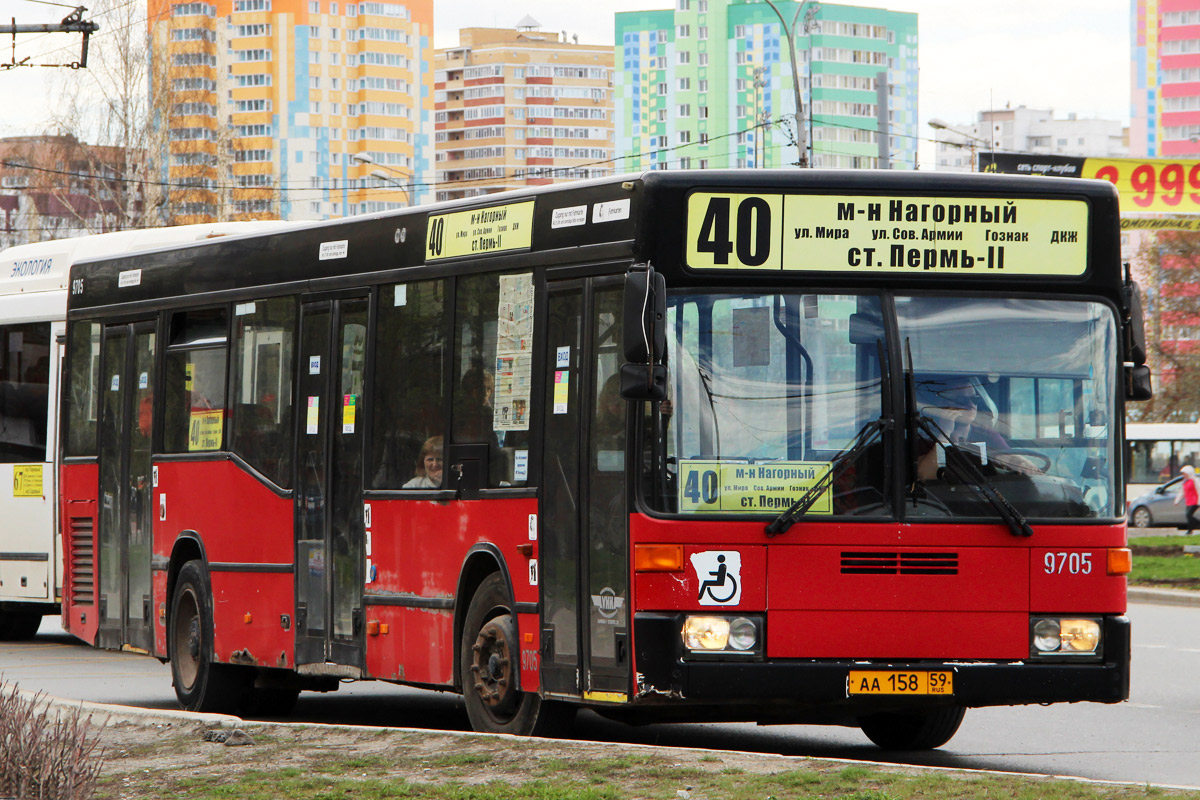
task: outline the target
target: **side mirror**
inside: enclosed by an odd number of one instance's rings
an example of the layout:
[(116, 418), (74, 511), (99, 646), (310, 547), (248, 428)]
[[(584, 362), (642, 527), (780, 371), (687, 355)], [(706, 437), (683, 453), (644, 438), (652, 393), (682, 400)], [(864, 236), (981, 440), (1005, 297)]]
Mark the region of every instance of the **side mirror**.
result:
[(1142, 401), (1151, 399), (1153, 395), (1150, 367), (1142, 365), (1127, 367), (1125, 371), (1126, 379), (1125, 395), (1127, 400), (1136, 401)]
[(1144, 328), (1144, 319), (1140, 289), (1137, 283), (1127, 276), (1124, 288), (1125, 299), (1128, 309), (1129, 317), (1126, 323), (1127, 349), (1128, 358), (1136, 365), (1140, 366), (1146, 363), (1146, 344)]
[(620, 374), (620, 391), (622, 398), (629, 400), (664, 400), (666, 396), (667, 368), (660, 364), (652, 365), (628, 364), (622, 366)]
[(664, 277), (648, 265), (644, 269), (636, 267), (630, 270), (625, 277), (623, 316), (624, 323), (622, 341), (625, 360), (632, 364), (648, 364), (661, 362), (666, 353), (666, 290)]

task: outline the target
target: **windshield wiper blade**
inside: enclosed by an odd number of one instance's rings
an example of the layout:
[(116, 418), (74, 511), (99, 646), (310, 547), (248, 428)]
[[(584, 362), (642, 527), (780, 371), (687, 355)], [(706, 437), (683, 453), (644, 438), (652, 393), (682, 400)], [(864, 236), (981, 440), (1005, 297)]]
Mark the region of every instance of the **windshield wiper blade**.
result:
[(935, 444), (941, 443), (946, 453), (946, 468), (957, 478), (974, 489), (988, 501), (997, 511), (1014, 536), (1029, 537), (1033, 535), (1033, 530), (1024, 517), (977, 468), (962, 449), (951, 440), (940, 427), (926, 417), (918, 415), (915, 421), (917, 426), (929, 436)]
[(765, 532), (768, 537), (773, 537), (786, 532), (808, 511), (831, 485), (837, 474), (874, 439), (891, 426), (891, 421), (882, 417), (868, 423), (861, 428), (849, 445), (838, 453), (830, 460), (827, 472), (784, 512), (765, 527)]

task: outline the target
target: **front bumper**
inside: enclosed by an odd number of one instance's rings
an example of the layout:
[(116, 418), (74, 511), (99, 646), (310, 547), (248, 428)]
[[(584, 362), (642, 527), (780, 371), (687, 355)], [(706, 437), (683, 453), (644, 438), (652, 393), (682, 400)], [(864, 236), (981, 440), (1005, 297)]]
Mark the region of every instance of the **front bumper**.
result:
[[(1097, 662), (1043, 662), (1030, 659), (1001, 662), (934, 660), (888, 662), (849, 660), (684, 661), (680, 639), (681, 614), (636, 613), (634, 623), (638, 698), (646, 700), (713, 706), (732, 704), (769, 705), (776, 708), (841, 710), (851, 714), (893, 708), (950, 704), (971, 707), (1086, 701), (1116, 703), (1129, 698), (1130, 624), (1126, 617), (1104, 617), (1104, 658)], [(917, 696), (848, 696), (847, 681), (850, 669), (947, 670), (953, 672), (954, 691), (951, 697)]]

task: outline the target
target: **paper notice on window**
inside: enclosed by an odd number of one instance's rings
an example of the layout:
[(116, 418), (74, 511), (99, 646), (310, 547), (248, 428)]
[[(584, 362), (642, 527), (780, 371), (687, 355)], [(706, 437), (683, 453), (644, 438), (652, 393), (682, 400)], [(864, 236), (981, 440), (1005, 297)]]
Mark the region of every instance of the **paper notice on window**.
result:
[(495, 430), (528, 430), (530, 401), (532, 386), (532, 367), (534, 288), (531, 274), (501, 275), (497, 317), (497, 344), (494, 380), (493, 412), (494, 416), (493, 426)]

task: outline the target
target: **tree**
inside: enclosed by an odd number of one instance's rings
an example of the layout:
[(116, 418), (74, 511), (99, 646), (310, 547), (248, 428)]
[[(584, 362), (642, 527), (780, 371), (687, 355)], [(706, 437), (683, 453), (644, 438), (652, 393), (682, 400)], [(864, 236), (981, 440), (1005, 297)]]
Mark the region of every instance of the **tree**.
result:
[(1180, 231), (1164, 231), (1142, 248), (1141, 261), (1146, 267), (1144, 275), (1149, 285), (1143, 287), (1148, 358), (1155, 381), (1153, 400), (1142, 403), (1132, 403), (1127, 406), (1129, 421), (1166, 422), (1192, 422), (1200, 420), (1200, 234)]

